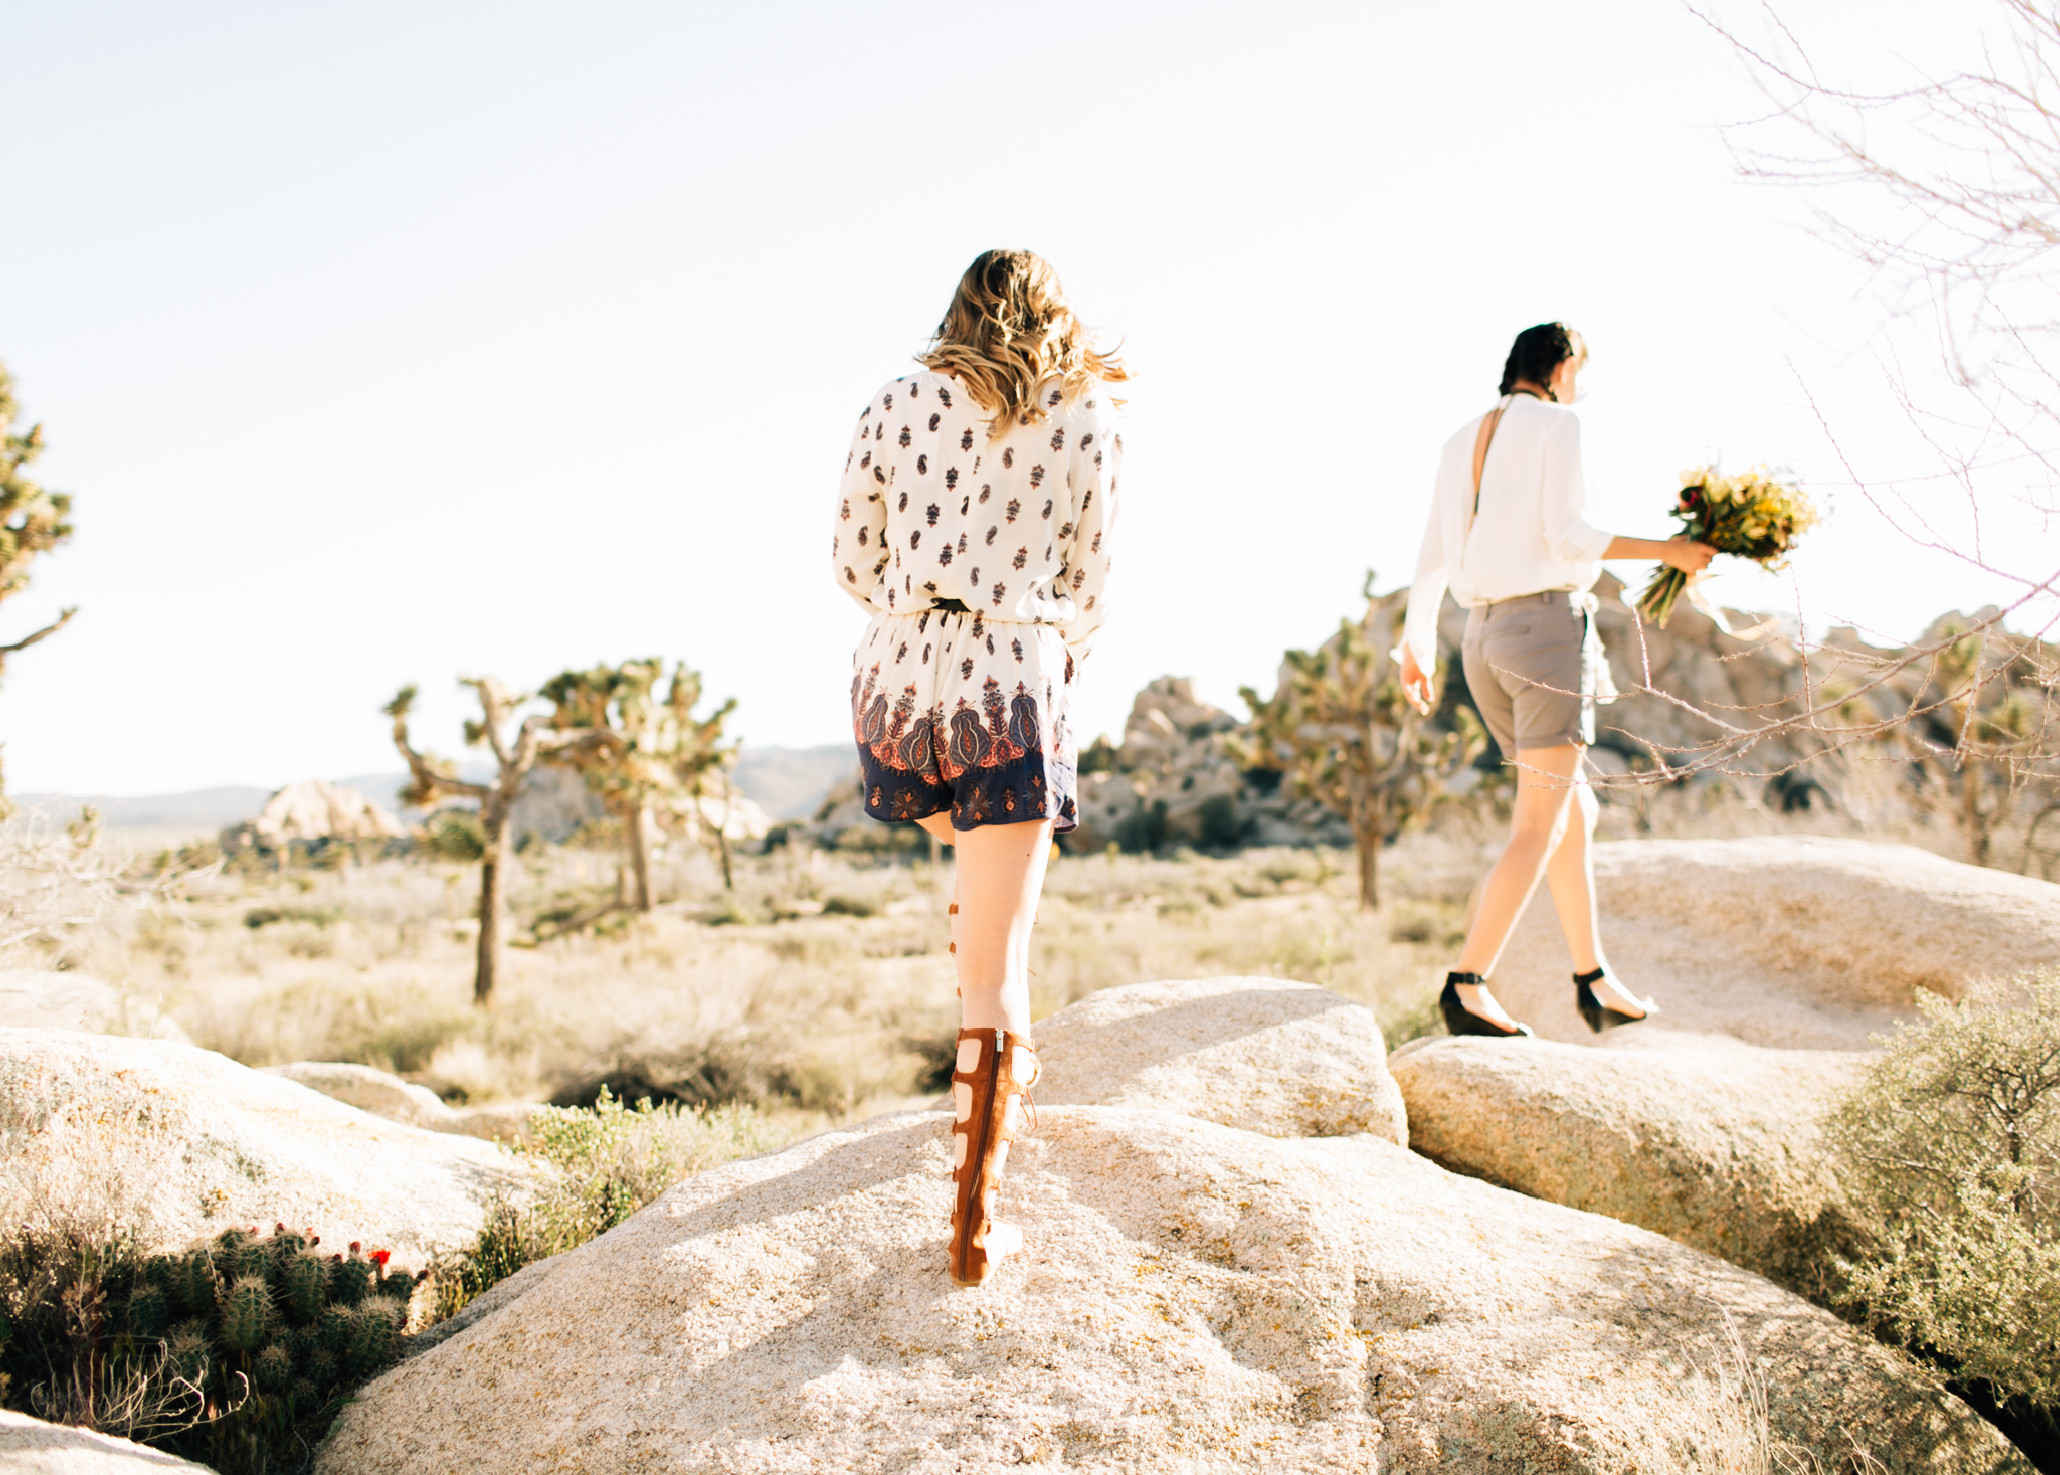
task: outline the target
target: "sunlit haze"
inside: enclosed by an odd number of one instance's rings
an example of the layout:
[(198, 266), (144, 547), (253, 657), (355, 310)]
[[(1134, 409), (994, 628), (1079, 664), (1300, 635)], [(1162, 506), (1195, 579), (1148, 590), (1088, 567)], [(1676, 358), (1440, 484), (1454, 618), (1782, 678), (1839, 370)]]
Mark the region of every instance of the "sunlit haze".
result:
[[(1922, 474), (1926, 455), (1885, 386), (1886, 337), (1863, 276), (1811, 233), (1802, 196), (1739, 179), (1722, 127), (1764, 107), (1727, 46), (1688, 9), (1664, 3), (1405, 5), (542, 5), (492, 4), (8, 6), (8, 223), (0, 253), (0, 357), (51, 443), (38, 479), (76, 495), (76, 539), (36, 565), (32, 590), (0, 606), (1, 641), (76, 603), (74, 625), (10, 663), (0, 701), (8, 788), (117, 795), (394, 769), (380, 706), (406, 681), (422, 685), (421, 736), (455, 749), (465, 673), (531, 686), (563, 667), (655, 654), (688, 659), (754, 745), (812, 745), (846, 738), (849, 655), (864, 618), (827, 577), (832, 497), (852, 421), (879, 383), (907, 371), (970, 257), (993, 244), (1038, 249), (1134, 370), (1110, 623), (1086, 669), (1080, 734), (1117, 733), (1138, 687), (1171, 672), (1234, 711), (1240, 684), (1270, 689), (1283, 647), (1313, 645), (1352, 612), (1367, 568), (1386, 589), (1409, 579), (1440, 443), (1490, 402), (1513, 333), (1555, 316), (1579, 326), (1594, 351), (1581, 405), (1588, 472), (1611, 530), (1660, 537), (1679, 469), (1711, 456), (1789, 466), (1831, 505), (1788, 574), (1724, 573), (1719, 598), (1906, 639), (1942, 610), (1999, 599), (1995, 577), (1908, 541), (1856, 492), (1823, 427), (1867, 475)], [(1806, 2), (1782, 7), (1823, 66), (1895, 80), (1975, 49), (1950, 6)], [(1982, 530), (2002, 561), (2060, 544), (2060, 530), (2005, 497)], [(1939, 487), (1940, 526), (1966, 537), (1962, 509)]]

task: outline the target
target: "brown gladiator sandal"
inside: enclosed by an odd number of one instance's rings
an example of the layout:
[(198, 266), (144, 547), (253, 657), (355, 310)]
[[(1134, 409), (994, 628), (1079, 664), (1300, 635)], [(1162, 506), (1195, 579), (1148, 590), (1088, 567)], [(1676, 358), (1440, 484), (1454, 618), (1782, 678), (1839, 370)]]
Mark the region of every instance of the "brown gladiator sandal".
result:
[[(958, 903), (953, 901), (948, 906), (948, 925), (955, 935), (955, 924), (950, 922), (949, 919), (957, 917), (960, 909)], [(958, 950), (954, 934), (949, 944), (949, 954), (955, 958)], [(963, 995), (961, 985), (955, 985), (955, 994), (962, 999)]]
[(994, 1218), (996, 1190), (1010, 1147), (1023, 1123), (1025, 1105), (1035, 1114), (1029, 1093), (1040, 1072), (1030, 1037), (1000, 1029), (964, 1029), (959, 1032), (957, 1068), (952, 1077), (956, 1119), (953, 1129), (953, 1178), (955, 1189), (949, 1256), (952, 1279), (961, 1286), (983, 1286), (1002, 1260), (1022, 1247), (1021, 1230)]

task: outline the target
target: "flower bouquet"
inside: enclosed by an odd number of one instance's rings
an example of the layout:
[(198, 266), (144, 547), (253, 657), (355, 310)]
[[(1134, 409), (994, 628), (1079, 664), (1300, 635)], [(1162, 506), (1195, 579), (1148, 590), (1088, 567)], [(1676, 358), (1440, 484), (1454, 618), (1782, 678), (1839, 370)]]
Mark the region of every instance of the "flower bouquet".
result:
[[(1773, 479), (1763, 468), (1727, 477), (1708, 467), (1682, 472), (1683, 489), (1672, 512), (1689, 538), (1712, 545), (1718, 552), (1748, 558), (1768, 568), (1778, 568), (1801, 534), (1816, 523), (1816, 510), (1804, 492)], [(1677, 600), (1685, 591), (1699, 608), (1705, 605), (1693, 590), (1691, 577), (1680, 569), (1664, 565), (1658, 568), (1636, 604), (1642, 614), (1664, 628)]]

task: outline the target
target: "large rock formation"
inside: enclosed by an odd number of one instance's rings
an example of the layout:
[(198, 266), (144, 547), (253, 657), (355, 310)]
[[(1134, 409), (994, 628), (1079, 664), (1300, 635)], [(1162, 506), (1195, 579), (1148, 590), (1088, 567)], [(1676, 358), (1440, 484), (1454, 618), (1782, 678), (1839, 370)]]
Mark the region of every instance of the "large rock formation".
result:
[(318, 779), (292, 784), (275, 792), (249, 827), (257, 841), (268, 848), (281, 848), (293, 841), (368, 841), (402, 837), (406, 831), (397, 817), (355, 790)]
[(1278, 772), (1247, 772), (1231, 752), (1230, 737), (1240, 725), (1234, 716), (1195, 698), (1189, 678), (1167, 676), (1152, 682), (1136, 696), (1120, 747), (1098, 742), (1083, 754), (1079, 804), (1080, 828), (1068, 842), (1075, 849), (1094, 850), (1113, 844), (1131, 852), (1174, 846), (1228, 847), (1243, 844), (1350, 844), (1350, 833), (1341, 820), (1313, 801), (1298, 799), (1280, 785)]
[(1042, 1104), (1154, 1107), (1277, 1137), (1332, 1136), (1366, 1132), (1407, 1147), (1408, 1131), (1401, 1094), (1389, 1073), (1382, 1034), (1371, 1010), (1314, 985), (1266, 977), (1228, 977), (1195, 981), (1146, 983), (1100, 990), (1043, 1022), (1036, 1032), (1044, 1072), (1036, 1094)]
[[(1594, 855), (1604, 942), (1612, 963), (1629, 986), (1658, 996), (1664, 1012), (1639, 1030), (1721, 1034), (1773, 1048), (1856, 1050), (1899, 1018), (1914, 1018), (1913, 992), (1922, 987), (1956, 999), (1980, 979), (2003, 977), (2060, 956), (2060, 885), (1954, 862), (1911, 847), (1841, 839), (1785, 837), (1714, 841), (1636, 841), (1597, 845)], [(1496, 996), (1544, 1037), (1582, 1044), (1595, 1042), (1575, 1012), (1570, 961), (1549, 896), (1540, 888), (1493, 977)], [(1620, 1031), (1599, 1039), (1612, 1045), (1630, 1037)]]
[[(540, 1267), (467, 1328), (364, 1389), (317, 1456), (325, 1475), (429, 1470), (970, 1472), (1011, 1467), (1097, 1471), (1623, 1472), (1722, 1465), (1747, 1453), (1732, 1334), (1767, 1394), (1774, 1435), (1812, 1453), (1842, 1458), (1851, 1435), (1900, 1472), (2026, 1471), (2001, 1437), (1908, 1361), (1760, 1277), (1648, 1232), (1455, 1175), (1374, 1135), (1283, 1139), (1157, 1108), (1050, 1105), (1012, 1155), (1003, 1200), (1030, 1243), (986, 1291), (955, 1291), (944, 1270), (949, 1116), (939, 1112), (897, 1113), (688, 1179), (616, 1231)], [(1174, 1057), (1224, 1033), (1195, 1025), (1207, 1003), (1188, 997), (1190, 1017), (1160, 1041), (1118, 1011), (1141, 1051)], [(1234, 1120), (1254, 1076), (1231, 1072), (1207, 1108)], [(1096, 1057), (1080, 1038), (1053, 1051), (1057, 1071)], [(1055, 1042), (1075, 1032), (1059, 1018), (1044, 1027)]]
[(138, 1444), (85, 1429), (47, 1423), (20, 1413), (0, 1409), (0, 1475), (182, 1475), (210, 1475), (208, 1468)]
[(1753, 1270), (1811, 1298), (1821, 1297), (1832, 1254), (1851, 1249), (1852, 1229), (1834, 1160), (1822, 1140), (1820, 1123), (1834, 1098), (1851, 1084), (1863, 1056), (1837, 1052), (1760, 1049), (1723, 1038), (1652, 1034), (1629, 1048), (1597, 1052), (1545, 1041), (1504, 1042), (1472, 1038), (1419, 1039), (1397, 1051), (1390, 1064), (1407, 1106), (1414, 1148), (1447, 1167), (1538, 1198), (1639, 1225)]
[(417, 1129), (362, 1112), (281, 1077), (249, 1069), (220, 1055), (178, 1044), (49, 1030), (0, 1030), (0, 1138), (5, 1138), (4, 1188), (40, 1199), (65, 1198), (143, 1224), (153, 1244), (172, 1247), (234, 1224), (311, 1226), (337, 1244), (355, 1238), (392, 1250), (403, 1262), (419, 1266), (432, 1251), (469, 1243), (483, 1221), (483, 1204), (496, 1191), (520, 1196), (533, 1181), (517, 1159), (482, 1140)]

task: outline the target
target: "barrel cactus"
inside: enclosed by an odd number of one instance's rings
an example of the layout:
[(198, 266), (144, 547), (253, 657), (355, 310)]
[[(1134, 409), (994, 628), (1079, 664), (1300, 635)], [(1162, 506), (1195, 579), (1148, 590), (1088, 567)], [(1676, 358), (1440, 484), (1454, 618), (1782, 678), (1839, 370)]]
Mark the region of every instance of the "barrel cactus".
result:
[(234, 1228), (179, 1253), (149, 1257), (139, 1267), (111, 1324), (121, 1329), (113, 1352), (136, 1359), (139, 1377), (154, 1381), (167, 1401), (191, 1406), (193, 1426), (158, 1443), (233, 1475), (257, 1475), (296, 1463), (320, 1436), (352, 1388), (383, 1369), (397, 1355), (407, 1326), (409, 1300), (422, 1276), (388, 1273), (389, 1254), (350, 1243), (347, 1252), (323, 1254), (318, 1235), (294, 1232), (282, 1224), (270, 1235)]

